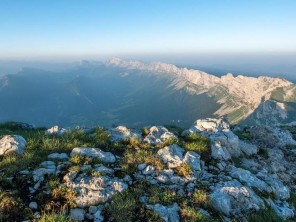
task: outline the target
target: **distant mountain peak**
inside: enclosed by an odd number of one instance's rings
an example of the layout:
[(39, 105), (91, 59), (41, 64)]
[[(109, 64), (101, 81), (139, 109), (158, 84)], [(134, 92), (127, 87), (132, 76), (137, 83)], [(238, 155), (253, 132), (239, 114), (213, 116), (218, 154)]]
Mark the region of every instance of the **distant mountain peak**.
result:
[(259, 106), (262, 98), (270, 99), (273, 92), (279, 88), (292, 88), (292, 93), (295, 87), (294, 84), (284, 79), (264, 76), (256, 77), (249, 77), (241, 75), (236, 76), (231, 73), (227, 73), (226, 75), (220, 77), (198, 70), (183, 68), (178, 67), (172, 64), (162, 63), (161, 62), (145, 63), (134, 60), (125, 60), (115, 57), (108, 61), (107, 64), (116, 66), (130, 70), (134, 70), (145, 71), (151, 73), (166, 73), (174, 76), (174, 80), (172, 84), (176, 89), (185, 89), (189, 92), (195, 94), (200, 94), (205, 93), (216, 98), (218, 103), (222, 105), (220, 109), (215, 114), (219, 116), (227, 115), (230, 113), (240, 113), (233, 115), (233, 122), (238, 122), (250, 116)]

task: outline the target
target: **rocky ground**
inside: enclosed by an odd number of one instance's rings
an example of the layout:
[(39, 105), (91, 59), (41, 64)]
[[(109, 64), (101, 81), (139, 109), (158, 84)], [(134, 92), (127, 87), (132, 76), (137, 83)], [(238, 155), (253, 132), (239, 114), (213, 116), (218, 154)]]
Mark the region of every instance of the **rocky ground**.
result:
[(49, 129), (35, 128), (27, 124), (15, 123), (8, 123), (0, 125), (0, 217), (0, 221), (164, 221), (168, 222), (189, 221), (295, 221), (296, 191), (296, 142), (293, 138), (296, 128), (292, 126), (271, 127), (259, 126), (244, 128), (237, 127), (231, 128), (225, 119), (205, 119), (196, 121), (190, 129), (185, 130), (171, 126), (154, 126), (141, 129), (129, 129), (123, 126), (110, 129), (63, 129), (56, 127)]

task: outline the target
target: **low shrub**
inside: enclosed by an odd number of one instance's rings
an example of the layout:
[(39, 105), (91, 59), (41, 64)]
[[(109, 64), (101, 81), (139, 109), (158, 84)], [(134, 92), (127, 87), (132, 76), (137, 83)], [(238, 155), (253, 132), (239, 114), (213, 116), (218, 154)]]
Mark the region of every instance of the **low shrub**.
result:
[(183, 177), (187, 177), (191, 175), (193, 172), (191, 166), (187, 163), (183, 163), (183, 164), (175, 169), (176, 174)]
[(0, 220), (1, 222), (12, 221), (22, 221), (26, 218), (31, 216), (32, 214), (31, 210), (26, 207), (25, 206), (19, 197), (15, 197), (13, 194), (6, 192), (0, 190)]
[(210, 200), (206, 192), (202, 190), (196, 190), (192, 195), (191, 201), (196, 205), (199, 207), (206, 208), (208, 208), (210, 205)]
[(72, 190), (71, 189), (66, 187), (67, 186), (59, 186), (51, 191), (51, 195), (49, 199), (45, 205), (44, 210), (47, 212), (58, 212), (62, 210), (63, 211), (69, 209), (70, 207), (72, 208), (76, 206), (75, 199), (76, 193)]

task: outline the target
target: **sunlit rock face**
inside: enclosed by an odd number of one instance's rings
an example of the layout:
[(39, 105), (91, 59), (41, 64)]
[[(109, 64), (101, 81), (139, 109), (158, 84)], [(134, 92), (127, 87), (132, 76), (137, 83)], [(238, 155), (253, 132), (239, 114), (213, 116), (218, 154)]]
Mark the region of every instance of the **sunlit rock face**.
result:
[(0, 141), (0, 156), (6, 155), (6, 154), (14, 152), (20, 154), (22, 154), (25, 150), (26, 145), (27, 143), (25, 139), (21, 136), (15, 135), (6, 135), (8, 136), (4, 136)]

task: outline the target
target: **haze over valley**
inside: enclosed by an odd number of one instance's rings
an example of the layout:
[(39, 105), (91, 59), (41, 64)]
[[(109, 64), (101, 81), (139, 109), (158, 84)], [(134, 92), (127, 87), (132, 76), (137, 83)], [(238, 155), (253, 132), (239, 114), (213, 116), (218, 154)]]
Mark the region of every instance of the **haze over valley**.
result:
[[(277, 124), (295, 121), (295, 85), (287, 80), (270, 77), (248, 77), (240, 75), (227, 74), (220, 77), (197, 70), (184, 68), (162, 62), (145, 63), (135, 60), (126, 60), (115, 57), (105, 62), (83, 61), (79, 64), (67, 64), (72, 67), (60, 69), (57, 65), (56, 70), (40, 66), (40, 68), (22, 68), (18, 73), (1, 76), (0, 100), (4, 105), (0, 111), (1, 121), (16, 121), (27, 122), (40, 126), (50, 126), (50, 124), (60, 124), (67, 127), (81, 125), (89, 127), (98, 125), (105, 126), (124, 124), (132, 127), (150, 124), (175, 124), (186, 128), (197, 118), (227, 116), (231, 123), (235, 124), (242, 123), (264, 123)], [(261, 113), (262, 106), (268, 106), (270, 110), (258, 116), (257, 113)], [(265, 119), (273, 112), (273, 118)]]

